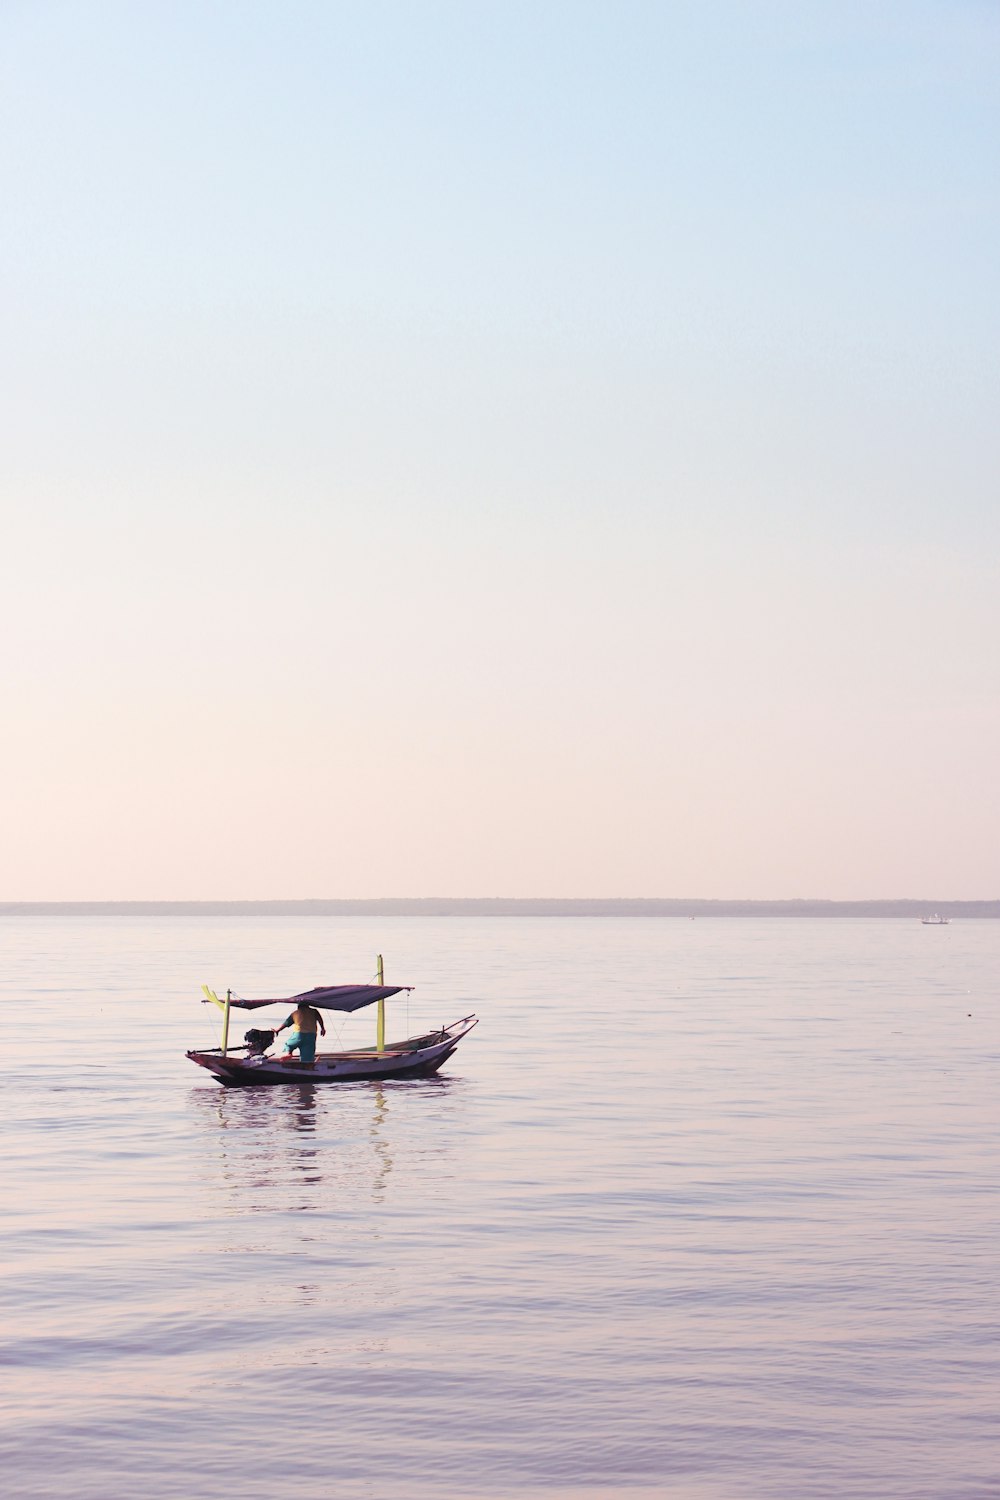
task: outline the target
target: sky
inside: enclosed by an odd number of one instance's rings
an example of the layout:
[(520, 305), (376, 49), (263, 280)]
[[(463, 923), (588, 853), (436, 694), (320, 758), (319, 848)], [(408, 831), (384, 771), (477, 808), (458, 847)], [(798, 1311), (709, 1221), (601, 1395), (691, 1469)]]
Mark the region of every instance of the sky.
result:
[(1000, 8), (986, 0), (604, 0), (270, 0), (4, 0), (0, 5), (0, 505), (0, 656), (2, 660), (0, 900), (474, 896), (986, 899), (1000, 897), (1000, 558), (997, 245), (1000, 238)]

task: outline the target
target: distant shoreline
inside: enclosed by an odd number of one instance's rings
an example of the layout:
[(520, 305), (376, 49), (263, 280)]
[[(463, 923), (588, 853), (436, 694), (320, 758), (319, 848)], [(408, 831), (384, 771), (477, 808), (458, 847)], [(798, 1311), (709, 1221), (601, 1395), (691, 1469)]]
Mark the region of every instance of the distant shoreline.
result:
[(775, 917), (841, 918), (850, 917), (917, 918), (934, 913), (951, 918), (1000, 918), (1000, 901), (898, 900), (854, 901), (796, 900), (721, 900), (666, 898), (576, 899), (490, 898), (381, 898), (361, 899), (183, 901), (0, 902), (0, 916), (116, 916), (127, 917), (178, 916), (282, 917), (287, 916), (345, 917), (363, 916), (396, 917), (616, 917), (655, 918), (741, 917), (748, 918)]

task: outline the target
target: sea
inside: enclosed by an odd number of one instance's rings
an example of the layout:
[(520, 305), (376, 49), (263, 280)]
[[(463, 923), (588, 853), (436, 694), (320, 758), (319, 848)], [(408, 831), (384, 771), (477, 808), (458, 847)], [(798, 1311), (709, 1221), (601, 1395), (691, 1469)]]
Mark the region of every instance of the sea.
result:
[[(89, 917), (0, 917), (3, 1136), (0, 1489), (6, 1500), (218, 1500), (483, 1500), (620, 1496), (714, 1500), (997, 1500), (1000, 1483), (1000, 923), (970, 920), (936, 928), (894, 919)], [(201, 983), (255, 997), (374, 978), (381, 952), (387, 981), (416, 987), (388, 1004), (389, 1041), (476, 1012), (481, 1022), (434, 1080), (226, 1091), (184, 1056), (187, 1048), (218, 1044), (220, 1013), (202, 1002)], [(374, 1038), (374, 1014), (332, 1018), (333, 1039), (357, 1047)]]

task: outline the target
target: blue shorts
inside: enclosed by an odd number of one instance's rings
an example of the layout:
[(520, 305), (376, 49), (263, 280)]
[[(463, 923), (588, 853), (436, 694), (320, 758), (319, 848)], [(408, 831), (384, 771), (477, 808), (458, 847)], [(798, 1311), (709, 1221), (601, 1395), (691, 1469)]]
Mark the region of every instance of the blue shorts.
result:
[(284, 1045), (285, 1052), (289, 1054), (297, 1049), (301, 1060), (305, 1062), (314, 1062), (316, 1054), (317, 1032), (301, 1032), (293, 1030), (289, 1035)]

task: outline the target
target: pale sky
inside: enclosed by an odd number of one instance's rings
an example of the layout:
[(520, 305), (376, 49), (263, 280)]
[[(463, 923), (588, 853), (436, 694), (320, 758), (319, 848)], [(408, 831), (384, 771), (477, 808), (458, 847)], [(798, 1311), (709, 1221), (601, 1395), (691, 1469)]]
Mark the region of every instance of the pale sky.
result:
[(5, 0), (0, 6), (2, 643), (3, 673), (1, 900), (431, 896), (1000, 897), (998, 254), (1000, 223), (1000, 8), (990, 1), (611, 0), (326, 0)]

